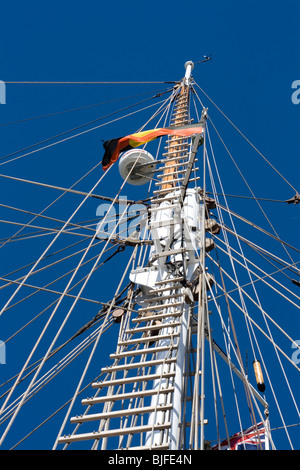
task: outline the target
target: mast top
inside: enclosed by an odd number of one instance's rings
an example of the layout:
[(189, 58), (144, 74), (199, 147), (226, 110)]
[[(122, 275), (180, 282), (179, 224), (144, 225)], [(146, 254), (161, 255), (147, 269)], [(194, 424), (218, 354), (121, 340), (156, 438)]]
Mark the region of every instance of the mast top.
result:
[(191, 61), (187, 61), (185, 64), (186, 73), (185, 74), (184, 80), (186, 85), (188, 85), (190, 80), (191, 75), (191, 71), (192, 71), (194, 67), (194, 63)]

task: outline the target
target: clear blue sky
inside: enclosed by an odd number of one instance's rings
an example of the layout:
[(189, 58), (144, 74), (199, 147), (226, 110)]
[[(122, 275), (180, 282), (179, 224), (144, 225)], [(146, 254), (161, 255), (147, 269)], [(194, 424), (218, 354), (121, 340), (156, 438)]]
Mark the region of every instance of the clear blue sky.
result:
[[(205, 55), (212, 55), (213, 61), (195, 66), (193, 73), (195, 80), (280, 172), (299, 190), (299, 138), (300, 106), (292, 103), (292, 82), (300, 78), (300, 6), (298, 0), (288, 0), (283, 3), (255, 1), (217, 1), (211, 2), (167, 0), (146, 2), (133, 0), (109, 2), (99, 1), (56, 0), (7, 2), (1, 7), (0, 32), (0, 81), (167, 81), (180, 80), (184, 74), (184, 63), (188, 60), (199, 61)], [(70, 113), (3, 126), (3, 124), (129, 96), (165, 89), (169, 85), (34, 85), (6, 84), (6, 105), (0, 105), (0, 157), (4, 156), (111, 112), (132, 102), (128, 100), (85, 109)], [(16, 176), (66, 187), (71, 185), (102, 158), (102, 141), (137, 130), (123, 126), (122, 122), (105, 127), (24, 158), (1, 166), (0, 173)], [(286, 200), (295, 193), (256, 156), (253, 160), (249, 156), (249, 147), (241, 147), (241, 138), (237, 136), (238, 144), (233, 149), (238, 162), (249, 176), (249, 182), (257, 196)], [(53, 192), (45, 191), (1, 179), (1, 200), (6, 204), (38, 212), (53, 200)], [(297, 241), (299, 230), (299, 206), (269, 206), (271, 218), (281, 238), (294, 245)], [(0, 261), (4, 274), (18, 265), (18, 257), (22, 255), (22, 263), (30, 262), (36, 246), (34, 242), (23, 247), (9, 249), (0, 255)], [(112, 180), (107, 179), (98, 191), (112, 197), (120, 183), (116, 168), (112, 170)], [(49, 215), (66, 219), (74, 203), (66, 204), (50, 211)], [(89, 201), (86, 213), (81, 212), (82, 221), (95, 218), (97, 201)], [(10, 376), (10, 362), (16, 351), (7, 348), (7, 365), (0, 365), (0, 373), (5, 377)], [(293, 318), (290, 333), (296, 330), (295, 339), (300, 339), (299, 321)], [(32, 440), (34, 448), (45, 448), (47, 430), (40, 441)], [(224, 171), (227, 177), (227, 188), (230, 192), (231, 173), (228, 164), (224, 161)], [(202, 95), (203, 100), (218, 123), (221, 117)], [(11, 220), (14, 214), (2, 208), (2, 218)], [(4, 238), (16, 230), (5, 226), (2, 232)], [(245, 189), (241, 185), (232, 191), (237, 194)], [(96, 296), (97, 282), (93, 283), (91, 292)], [(6, 449), (14, 441), (9, 434)], [(69, 378), (67, 374), (62, 385), (63, 391)], [(52, 391), (44, 394), (45, 401), (50, 398)], [(299, 430), (296, 448), (300, 448)], [(84, 183), (79, 189), (88, 190)], [(134, 125), (144, 124), (136, 120)]]

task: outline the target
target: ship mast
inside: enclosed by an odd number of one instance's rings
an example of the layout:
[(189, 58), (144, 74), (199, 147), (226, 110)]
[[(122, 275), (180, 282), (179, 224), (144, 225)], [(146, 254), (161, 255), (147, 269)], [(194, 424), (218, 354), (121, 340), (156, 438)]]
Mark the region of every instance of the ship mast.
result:
[[(205, 206), (198, 187), (190, 187), (190, 183), (200, 179), (196, 174), (197, 150), (204, 141), (204, 133), (188, 137), (170, 136), (166, 143), (165, 160), (161, 168), (162, 173), (156, 175), (158, 188), (154, 191), (150, 209), (150, 231), (152, 244), (147, 266), (138, 266), (130, 272), (130, 280), (141, 289), (142, 296), (137, 301), (140, 305), (137, 318), (130, 319), (129, 314), (122, 318), (116, 353), (110, 356), (115, 362), (101, 371), (106, 375), (104, 381), (92, 384), (97, 391), (95, 396), (81, 401), (88, 407), (86, 414), (70, 419), (78, 427), (93, 421), (98, 423), (98, 430), (79, 434), (76, 427), (73, 434), (59, 438), (58, 443), (65, 444), (85, 440), (94, 440), (93, 448), (138, 449), (196, 449), (204, 447), (204, 400), (200, 400), (204, 374), (200, 382), (200, 370), (203, 365), (204, 334), (207, 298), (206, 294), (205, 253), (212, 245), (207, 245), (205, 237)], [(190, 126), (189, 108), (193, 63), (187, 61), (185, 76), (174, 88), (175, 100), (171, 126)], [(193, 333), (197, 333), (197, 367), (192, 371), (190, 358), (191, 339)], [(189, 398), (187, 394), (188, 377), (193, 377), (194, 389)], [(193, 319), (195, 313), (195, 297), (199, 306), (196, 324)], [(99, 406), (103, 406), (100, 412), (89, 413), (89, 408)], [(205, 109), (202, 114), (201, 122), (204, 130), (207, 116)], [(186, 409), (191, 406), (191, 412), (186, 413)], [(201, 430), (199, 438), (199, 425)]]
[[(24, 277), (14, 280), (6, 273), (1, 288), (17, 285), (1, 313), (29, 299), (27, 288), (34, 289), (34, 293), (56, 294), (58, 298), (9, 337), (9, 341), (54, 305), (53, 310), (19, 373), (2, 384), (8, 388), (2, 394), (1, 425), (8, 421), (0, 442), (4, 440), (21, 408), (78, 356), (92, 346), (87, 360), (83, 359), (83, 370), (72, 398), (16, 443), (14, 449), (67, 406), (67, 410), (54, 445), (96, 450), (169, 450), (193, 450), (211, 448), (240, 450), (248, 444), (257, 449), (275, 447), (270, 434), (269, 407), (265, 395), (264, 375), (269, 385), (270, 409), (275, 417), (273, 429), (284, 429), (291, 448), (293, 448), (288, 429), (296, 424), (286, 425), (281, 405), (290, 413), (293, 404), (298, 419), (299, 411), (289, 379), (297, 378), (299, 347), (275, 320), (282, 311), (280, 302), (273, 317), (271, 295), (260, 301), (259, 289), (266, 286), (289, 303), (289, 319), (299, 297), (276, 278), (280, 274), (297, 286), (299, 282), (289, 276), (298, 273), (295, 262), (286, 261), (255, 243), (236, 230), (242, 222), (264, 234), (284, 247), (295, 248), (279, 238), (229, 208), (226, 197), (283, 202), (273, 199), (256, 198), (216, 128), (211, 122), (226, 151), (251, 192), (252, 197), (225, 194), (221, 174), (232, 183), (232, 175), (225, 159), (221, 158), (222, 172), (219, 167), (206, 125), (207, 109), (203, 109), (200, 122), (192, 123), (190, 108), (191, 97), (197, 97), (196, 84), (192, 78), (193, 62), (185, 63), (185, 74), (152, 117), (159, 119), (156, 128), (109, 141), (117, 146), (111, 162), (119, 157), (119, 172), (124, 181), (114, 198), (94, 194), (104, 174), (89, 192), (70, 190), (85, 197), (60, 229), (54, 228), (55, 236)], [(111, 278), (122, 271), (112, 298), (108, 302), (82, 295), (91, 275), (126, 247), (127, 263), (111, 270)], [(89, 197), (110, 202), (96, 229), (89, 223), (70, 223)], [(78, 301), (85, 301), (93, 315), (77, 332), (53, 349)], [(140, 185), (149, 183), (154, 190), (148, 199), (134, 201), (120, 195), (125, 184)], [(61, 233), (83, 237), (86, 247), (65, 256), (63, 252), (77, 246), (77, 242), (70, 245), (62, 241), (57, 252), (51, 248)], [(156, 159), (141, 145), (168, 134), (162, 156)], [(69, 272), (54, 273), (53, 281), (42, 288), (44, 269), (59, 265), (60, 261), (66, 261)], [(251, 384), (248, 374), (248, 347), (251, 352), (257, 391)], [(68, 311), (63, 311), (61, 323), (51, 321), (58, 308), (68, 304), (68, 298), (72, 302)], [(77, 344), (52, 366), (52, 357), (67, 348), (73, 339)], [(60, 259), (37, 269), (39, 262), (61, 253)], [(28, 275), (42, 273), (36, 285), (27, 284)], [(20, 181), (45, 186), (68, 193), (67, 189), (21, 179)], [(291, 376), (287, 375), (280, 354), (292, 365)], [(284, 350), (286, 340), (296, 350), (290, 358)], [(23, 285), (24, 297), (8, 307)], [(92, 362), (98, 378), (88, 384)], [(25, 390), (12, 402), (12, 397), (21, 383)], [(69, 263), (80, 254), (78, 264), (70, 271)], [(95, 239), (103, 237), (105, 244), (100, 251)], [(170, 120), (162, 128), (157, 126), (166, 115)], [(43, 353), (37, 363), (33, 361), (41, 346)], [(113, 352), (107, 357), (105, 349), (110, 341)], [(97, 280), (103, 292), (103, 270)], [(102, 335), (110, 328), (111, 335), (102, 342)], [(44, 374), (38, 377), (49, 358), (50, 362)], [(25, 233), (19, 240), (39, 236)], [(238, 424), (241, 431), (232, 435), (231, 430)], [(47, 289), (53, 282), (59, 282), (57, 289)], [(250, 417), (251, 427), (244, 426), (244, 420)], [(262, 334), (264, 351), (256, 334)], [(65, 287), (60, 289), (64, 276), (68, 276)], [(219, 369), (218, 355), (226, 368)], [(93, 390), (78, 403), (88, 388)], [(295, 197), (286, 201), (297, 203), (298, 191)], [(273, 335), (277, 328), (284, 338)], [(56, 224), (58, 219), (42, 215)], [(262, 259), (262, 268), (256, 263), (256, 258)], [(25, 432), (27, 424), (26, 415), (22, 425)], [(94, 248), (98, 252), (94, 259), (91, 253)], [(254, 251), (254, 262), (247, 256)], [(9, 273), (13, 276), (25, 266)], [(85, 276), (76, 281), (83, 269)], [(51, 226), (41, 228), (52, 233)], [(216, 200), (209, 198), (206, 194), (213, 194)], [(214, 256), (207, 252), (216, 248)], [(117, 217), (115, 204), (120, 205)], [(242, 363), (246, 352), (246, 367)], [(93, 262), (87, 275), (88, 263)], [(44, 352), (48, 339), (51, 344)], [(14, 235), (3, 242), (14, 240)], [(160, 97), (160, 93), (148, 99)], [(74, 287), (76, 295), (70, 293)]]
[[(194, 220), (195, 227), (199, 227), (201, 231), (200, 236), (205, 237), (204, 224), (199, 222), (204, 219), (204, 211), (201, 216), (200, 202), (194, 190), (186, 197), (187, 188), (200, 141), (199, 134), (193, 142), (183, 137), (172, 136), (168, 141), (166, 157), (160, 188), (156, 192), (156, 198), (153, 202), (160, 205), (153, 208), (155, 220), (152, 224), (152, 228), (157, 223), (158, 229), (156, 241), (158, 250), (163, 254), (166, 248), (161, 242), (163, 237), (171, 239), (171, 233), (163, 234), (164, 223), (171, 224), (174, 219), (173, 243), (168, 247), (168, 253), (170, 265), (174, 271), (166, 275), (166, 258), (162, 256), (160, 264), (162, 281), (163, 286), (162, 291), (169, 295), (168, 302), (176, 300), (176, 295), (181, 297), (181, 320), (175, 367), (174, 388), (170, 418), (169, 448), (175, 450), (187, 445), (183, 441), (183, 427), (182, 418), (183, 398), (186, 392), (187, 374), (187, 351), (190, 347), (191, 337), (191, 302), (194, 303), (191, 291), (183, 287), (188, 284), (198, 265), (198, 261), (191, 256), (187, 242), (189, 238), (189, 219), (192, 211), (198, 220)], [(194, 66), (192, 62), (187, 62), (185, 66), (186, 72), (178, 90), (172, 122), (172, 126), (182, 126), (190, 124), (189, 111), (191, 72)], [(198, 448), (198, 428), (199, 422), (198, 399), (192, 404), (195, 411), (191, 421), (190, 448)], [(157, 432), (148, 434), (146, 443), (150, 443), (151, 448), (160, 444), (161, 434)], [(205, 282), (201, 288), (201, 295), (199, 315), (204, 318)], [(199, 387), (198, 376), (196, 372), (195, 380), (197, 396), (199, 396)], [(159, 372), (161, 378), (166, 371), (166, 366), (161, 366)], [(163, 415), (155, 413), (155, 417), (157, 423), (163, 419)], [(175, 308), (169, 307), (170, 314), (177, 312)], [(165, 331), (171, 337), (172, 327)], [(177, 282), (181, 283), (181, 288), (176, 288)], [(154, 424), (155, 420), (150, 418), (150, 423)], [(202, 259), (203, 271), (205, 255)], [(169, 345), (173, 339), (168, 339)], [(204, 246), (204, 237), (201, 243)], [(157, 387), (161, 385), (158, 380)], [(206, 111), (203, 114), (206, 119)], [(201, 325), (200, 317), (198, 324)]]

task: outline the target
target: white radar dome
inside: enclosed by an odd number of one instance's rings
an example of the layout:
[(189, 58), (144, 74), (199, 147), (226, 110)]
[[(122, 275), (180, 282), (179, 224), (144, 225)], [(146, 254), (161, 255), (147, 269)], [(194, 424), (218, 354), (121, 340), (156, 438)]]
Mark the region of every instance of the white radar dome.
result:
[(119, 160), (119, 171), (121, 176), (124, 180), (127, 179), (127, 182), (133, 185), (141, 185), (145, 184), (150, 181), (148, 175), (151, 175), (153, 170), (155, 167), (155, 161), (152, 155), (148, 152), (142, 149), (132, 149), (122, 155)]

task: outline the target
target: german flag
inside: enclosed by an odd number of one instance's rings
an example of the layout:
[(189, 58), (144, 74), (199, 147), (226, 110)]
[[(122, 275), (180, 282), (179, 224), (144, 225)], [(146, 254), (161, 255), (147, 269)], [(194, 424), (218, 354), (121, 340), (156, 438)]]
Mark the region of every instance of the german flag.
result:
[(139, 146), (145, 144), (162, 136), (169, 135), (174, 135), (182, 137), (187, 137), (198, 133), (202, 134), (204, 131), (204, 127), (203, 123), (196, 123), (198, 124), (165, 128), (161, 128), (145, 131), (114, 139), (105, 141), (103, 145), (105, 152), (102, 161), (103, 170), (108, 169), (111, 165), (117, 161), (121, 152), (124, 152)]

